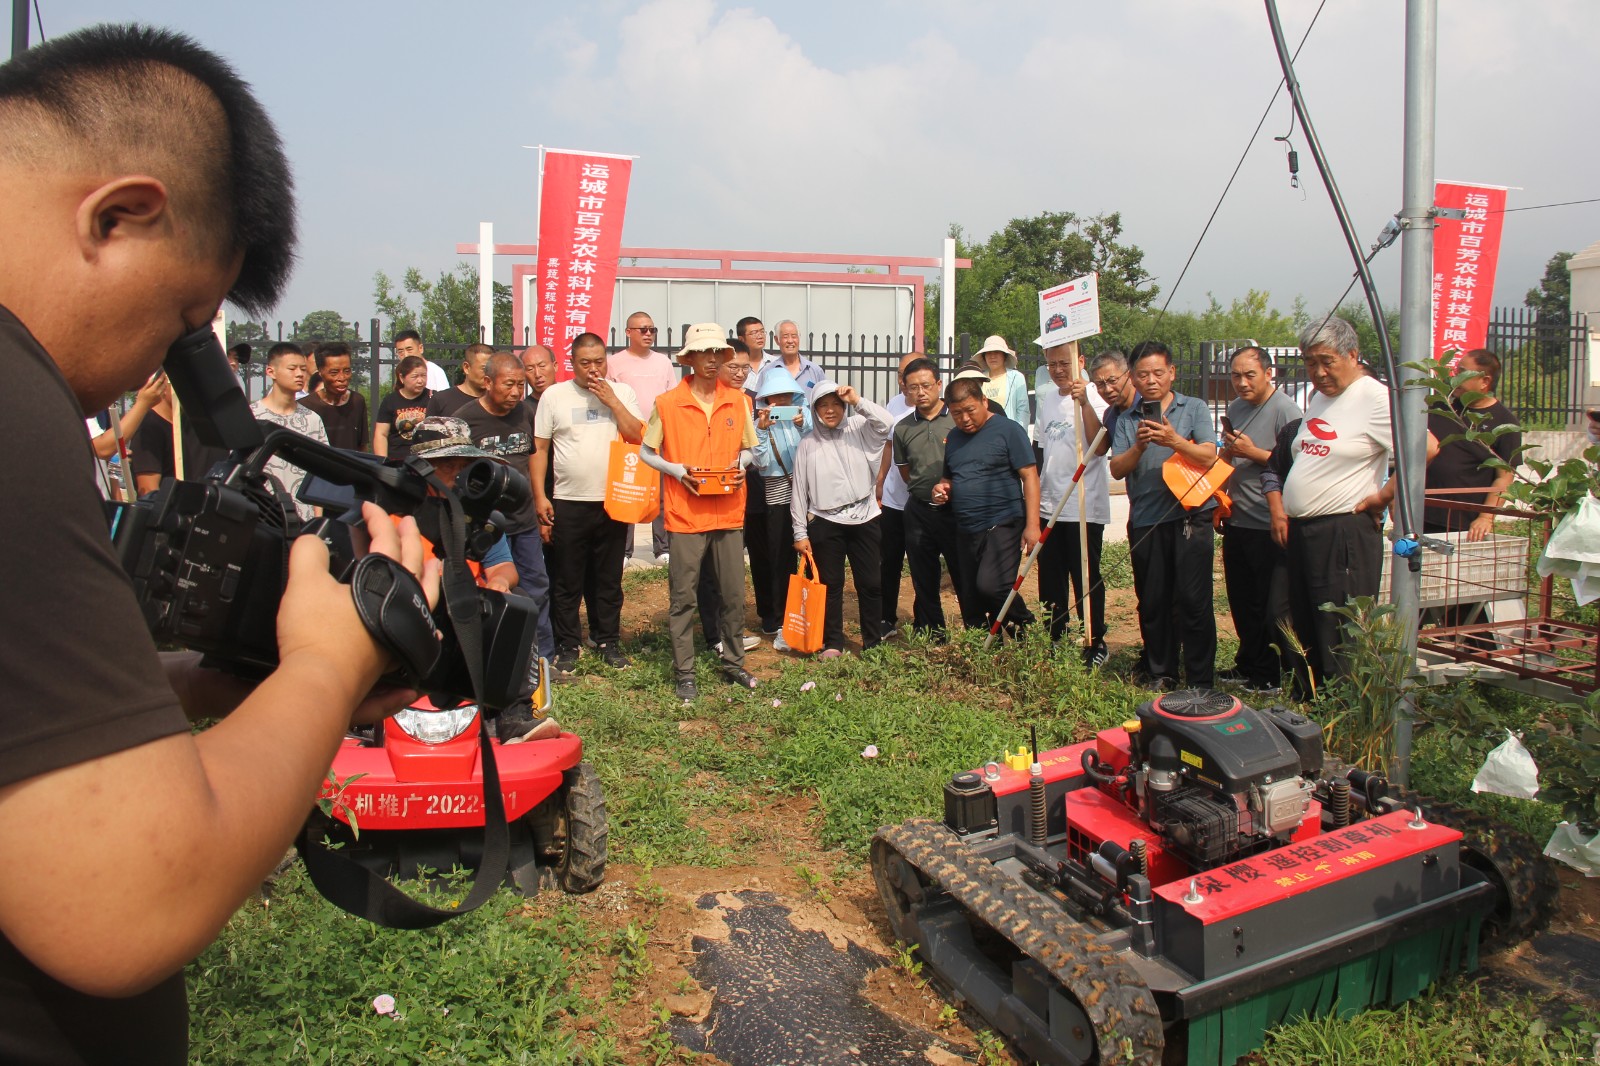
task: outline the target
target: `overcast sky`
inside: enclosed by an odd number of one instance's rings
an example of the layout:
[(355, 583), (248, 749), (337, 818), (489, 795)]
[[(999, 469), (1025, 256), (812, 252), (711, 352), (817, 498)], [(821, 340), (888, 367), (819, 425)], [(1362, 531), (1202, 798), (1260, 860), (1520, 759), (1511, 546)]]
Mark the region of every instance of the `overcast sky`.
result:
[[(950, 222), (981, 238), (1012, 219), (1045, 211), (1122, 212), (1127, 239), (1139, 245), (1166, 296), (1280, 77), (1262, 4), (1249, 0), (1006, 0), (816, 0), (731, 4), (708, 0), (333, 2), (222, 3), (206, 0), (39, 0), (45, 34), (134, 17), (188, 32), (235, 63), (276, 118), (295, 167), (302, 221), (299, 265), (277, 319), (326, 308), (363, 321), (372, 314), (371, 274), (417, 266), (431, 277), (457, 263), (456, 242), (476, 240), (479, 221), (493, 221), (498, 243), (533, 243), (537, 144), (637, 155), (623, 245), (935, 256)], [(1508, 208), (1600, 197), (1600, 139), (1594, 138), (1592, 44), (1600, 38), (1600, 4), (1590, 0), (1446, 0), (1440, 4), (1437, 176), (1515, 186)], [(1264, 288), (1282, 310), (1299, 294), (1317, 311), (1343, 291), (1352, 267), (1302, 134), (1296, 130), (1304, 190), (1290, 189), (1283, 147), (1271, 139), (1289, 128), (1288, 96), (1282, 94), (1173, 303), (1182, 309)], [(1297, 65), (1309, 108), (1364, 243), (1400, 205), (1404, 5), (1398, 0), (1333, 0), (1322, 13)], [(1578, 250), (1600, 238), (1600, 203), (1507, 214), (1495, 304), (1519, 304), (1555, 250)], [(1316, 0), (1280, 0), (1286, 32), (1297, 42), (1317, 8)], [(1375, 265), (1390, 301), (1397, 299), (1398, 244)], [(509, 282), (511, 260), (500, 260), (496, 277)]]

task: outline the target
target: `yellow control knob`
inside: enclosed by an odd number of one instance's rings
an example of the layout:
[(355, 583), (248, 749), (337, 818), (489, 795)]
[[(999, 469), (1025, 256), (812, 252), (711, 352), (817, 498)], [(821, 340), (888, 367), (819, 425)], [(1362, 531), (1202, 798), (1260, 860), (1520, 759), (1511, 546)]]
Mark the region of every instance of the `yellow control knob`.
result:
[(1005, 764), (1012, 769), (1021, 772), (1026, 772), (1034, 760), (1030, 752), (1024, 747), (1020, 747), (1014, 754), (1008, 749), (1004, 757)]
[(1131, 733), (1139, 732), (1141, 728), (1141, 723), (1137, 718), (1123, 722), (1122, 727), (1126, 732)]

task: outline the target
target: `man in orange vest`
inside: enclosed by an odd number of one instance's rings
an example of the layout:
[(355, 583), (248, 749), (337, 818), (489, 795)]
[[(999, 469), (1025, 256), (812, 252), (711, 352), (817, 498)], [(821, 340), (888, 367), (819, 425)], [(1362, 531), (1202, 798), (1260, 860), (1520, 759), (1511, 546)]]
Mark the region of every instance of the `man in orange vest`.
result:
[(729, 681), (747, 688), (757, 688), (758, 680), (743, 668), (745, 467), (751, 462), (757, 439), (750, 409), (741, 391), (718, 382), (718, 367), (732, 352), (724, 329), (714, 322), (690, 326), (677, 358), (690, 372), (678, 385), (658, 396), (643, 436), (641, 456), (647, 464), (663, 473), (662, 504), (669, 541), (669, 624), (678, 697), (687, 704), (697, 699), (693, 637), (697, 586), (703, 561), (708, 557), (717, 574), (722, 605), (720, 668)]

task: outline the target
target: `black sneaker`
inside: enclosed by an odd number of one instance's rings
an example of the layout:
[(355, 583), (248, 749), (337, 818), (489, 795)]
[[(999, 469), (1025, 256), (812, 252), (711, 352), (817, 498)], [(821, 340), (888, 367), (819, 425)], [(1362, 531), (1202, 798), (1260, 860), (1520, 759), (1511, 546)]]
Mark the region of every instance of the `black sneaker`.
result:
[(579, 653), (577, 649), (559, 649), (554, 657), (550, 662), (551, 673), (555, 680), (561, 681), (570, 680), (574, 675), (579, 659)]
[(699, 696), (696, 681), (692, 677), (680, 678), (676, 683), (675, 690), (678, 699), (685, 705), (693, 703), (698, 700)]
[(1105, 664), (1109, 658), (1109, 652), (1105, 641), (1099, 641), (1084, 649), (1082, 653), (1083, 663), (1086, 669), (1095, 669)]
[(1280, 695), (1283, 691), (1282, 686), (1275, 681), (1265, 680), (1256, 680), (1245, 683), (1244, 690), (1248, 695), (1270, 697)]
[(769, 637), (773, 637), (782, 633), (782, 622), (767, 622), (765, 621), (761, 623), (760, 628), (762, 635)]
[(746, 689), (754, 689), (759, 686), (760, 680), (743, 668), (725, 664), (722, 668), (722, 673), (727, 680)]
[(624, 669), (631, 665), (631, 661), (622, 651), (620, 647), (614, 644), (599, 644), (598, 649), (599, 653), (604, 662), (609, 666), (616, 669)]
[(1219, 671), (1215, 674), (1215, 684), (1221, 684), (1243, 686), (1247, 685), (1249, 679), (1236, 669), (1231, 668)]
[(1159, 692), (1174, 691), (1177, 687), (1177, 679), (1165, 676), (1155, 676), (1148, 674), (1141, 670), (1134, 673), (1130, 679), (1137, 686)]

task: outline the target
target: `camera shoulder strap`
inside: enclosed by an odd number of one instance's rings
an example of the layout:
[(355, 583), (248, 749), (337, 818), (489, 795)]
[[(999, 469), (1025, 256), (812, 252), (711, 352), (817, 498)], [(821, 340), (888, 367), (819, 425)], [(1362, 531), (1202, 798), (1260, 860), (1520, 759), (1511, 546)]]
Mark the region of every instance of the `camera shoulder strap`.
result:
[(449, 513), (441, 534), (445, 554), (442, 581), (442, 597), (468, 668), (474, 695), (479, 701), (479, 739), (483, 784), (484, 837), (479, 867), (472, 888), (458, 906), (446, 910), (419, 903), (345, 853), (325, 847), (320, 840), (311, 839), (312, 828), (303, 829), (298, 846), (314, 885), (326, 899), (348, 912), (388, 928), (425, 929), (478, 908), (496, 893), (505, 878), (510, 856), (509, 834), (498, 773), (483, 704), (483, 640), (477, 586), (465, 561), (466, 519), (458, 498), (431, 472), (427, 480), (446, 501)]

